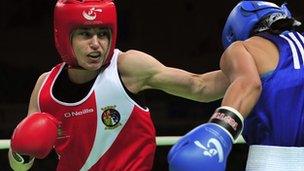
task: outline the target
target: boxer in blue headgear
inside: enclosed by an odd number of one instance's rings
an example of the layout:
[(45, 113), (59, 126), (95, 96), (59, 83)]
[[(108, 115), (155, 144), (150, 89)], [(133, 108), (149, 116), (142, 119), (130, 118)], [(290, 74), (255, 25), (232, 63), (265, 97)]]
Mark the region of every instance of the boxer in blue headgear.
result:
[[(281, 7), (273, 3), (262, 1), (241, 1), (232, 10), (223, 29), (222, 40), (225, 51), (221, 57), (220, 66), (222, 71), (230, 79), (230, 85), (227, 90), (221, 104), (226, 109), (239, 114), (245, 118), (244, 123), (243, 135), (246, 141), (250, 146), (246, 170), (251, 171), (299, 171), (304, 169), (304, 104), (304, 39), (303, 35), (295, 31), (300, 22), (294, 19), (284, 3)], [(208, 123), (202, 125), (187, 134), (171, 149), (168, 157), (170, 170), (175, 171), (196, 170), (225, 171), (225, 164), (235, 137), (227, 125), (242, 124), (234, 117), (230, 118), (226, 111), (221, 110), (215, 113)], [(242, 131), (242, 127), (235, 127), (231, 130)], [(227, 135), (234, 138), (229, 139)]]
[(280, 33), (280, 31), (300, 25), (301, 24), (292, 17), (290, 12), (285, 3), (280, 7), (275, 4), (269, 2), (261, 1), (243, 1), (236, 5), (231, 12), (227, 20), (223, 30), (222, 37), (222, 42), (225, 49), (233, 42), (237, 40), (244, 40), (248, 38), (253, 34), (268, 30), (274, 33)]

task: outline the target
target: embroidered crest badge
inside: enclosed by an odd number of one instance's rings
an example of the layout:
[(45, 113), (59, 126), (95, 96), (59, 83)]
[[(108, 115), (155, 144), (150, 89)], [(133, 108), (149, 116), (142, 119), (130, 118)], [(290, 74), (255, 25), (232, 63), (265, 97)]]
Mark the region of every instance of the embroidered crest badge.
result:
[(101, 116), (102, 121), (106, 127), (105, 129), (114, 129), (123, 124), (120, 123), (120, 121), (121, 117), (119, 112), (114, 108), (117, 106), (113, 105), (115, 106), (109, 106), (102, 108), (103, 112)]

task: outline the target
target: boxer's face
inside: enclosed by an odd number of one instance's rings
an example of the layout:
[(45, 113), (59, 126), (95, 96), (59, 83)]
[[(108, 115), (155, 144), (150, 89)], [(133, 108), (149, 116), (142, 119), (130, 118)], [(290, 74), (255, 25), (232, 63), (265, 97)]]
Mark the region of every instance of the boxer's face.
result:
[(108, 51), (110, 44), (110, 33), (109, 29), (104, 28), (90, 27), (88, 28), (79, 28), (74, 30), (72, 34), (72, 46), (79, 66), (80, 66), (87, 70), (98, 70), (102, 65), (108, 52)]

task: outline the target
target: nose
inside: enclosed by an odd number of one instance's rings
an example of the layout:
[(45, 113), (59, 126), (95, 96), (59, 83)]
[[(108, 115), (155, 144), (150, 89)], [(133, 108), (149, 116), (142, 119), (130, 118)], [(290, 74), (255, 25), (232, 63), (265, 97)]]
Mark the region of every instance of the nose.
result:
[(90, 47), (95, 50), (96, 50), (100, 47), (97, 35), (93, 35), (95, 36), (92, 36), (90, 43)]

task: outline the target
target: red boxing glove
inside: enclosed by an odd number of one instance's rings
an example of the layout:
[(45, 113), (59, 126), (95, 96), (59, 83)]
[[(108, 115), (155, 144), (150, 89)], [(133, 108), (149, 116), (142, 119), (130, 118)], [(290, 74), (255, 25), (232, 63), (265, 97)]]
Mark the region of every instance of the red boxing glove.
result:
[(57, 129), (59, 125), (59, 121), (55, 117), (50, 114), (37, 112), (30, 115), (25, 118), (18, 124), (13, 133), (11, 140), (11, 147), (13, 151), (19, 154), (24, 155), (28, 155), (37, 158), (41, 159), (46, 157), (52, 149), (57, 137)]

